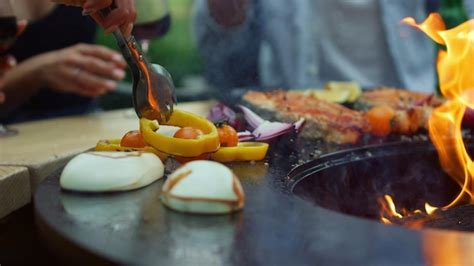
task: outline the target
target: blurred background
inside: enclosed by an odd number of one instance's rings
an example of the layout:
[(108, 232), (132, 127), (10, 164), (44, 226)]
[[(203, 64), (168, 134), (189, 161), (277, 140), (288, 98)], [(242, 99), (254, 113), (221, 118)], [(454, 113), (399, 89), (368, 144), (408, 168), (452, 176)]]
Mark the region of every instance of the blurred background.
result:
[[(168, 0), (169, 10), (171, 18), (171, 26), (168, 32), (161, 37), (151, 40), (148, 53), (149, 57), (153, 63), (158, 63), (166, 68), (171, 74), (175, 82), (179, 102), (208, 99), (211, 96), (209, 92), (210, 86), (206, 82), (203, 76), (203, 69), (202, 62), (199, 56), (197, 48), (192, 36), (191, 21), (193, 0)], [(440, 11), (448, 27), (453, 27), (468, 19), (463, 6), (463, 0), (444, 0), (440, 2), (434, 0), (435, 5), (439, 5)], [(105, 110), (128, 107), (132, 106), (130, 95), (130, 84), (124, 84), (116, 93), (109, 94), (101, 99), (101, 105)], [(115, 42), (112, 36), (105, 36), (101, 29), (97, 33), (97, 43), (105, 45), (112, 48), (117, 49)], [(131, 82), (130, 76), (126, 81)]]

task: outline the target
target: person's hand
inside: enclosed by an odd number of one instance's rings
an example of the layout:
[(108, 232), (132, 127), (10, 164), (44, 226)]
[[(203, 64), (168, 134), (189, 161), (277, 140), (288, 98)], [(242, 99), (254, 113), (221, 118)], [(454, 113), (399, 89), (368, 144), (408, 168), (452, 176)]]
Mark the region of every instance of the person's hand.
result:
[[(106, 33), (110, 33), (114, 31), (118, 28), (120, 28), (125, 37), (131, 34), (135, 20), (137, 15), (135, 5), (135, 0), (54, 0), (52, 1), (67, 5), (82, 6), (84, 15), (90, 15), (105, 29)], [(98, 11), (108, 7), (112, 7), (112, 11), (107, 16), (103, 17)]]
[(102, 46), (83, 44), (79, 44), (74, 46), (57, 51), (46, 53), (28, 60), (31, 67), (35, 68), (31, 72), (36, 73), (37, 81), (39, 87), (48, 87), (57, 91), (74, 93), (79, 95), (93, 97), (102, 95), (115, 89), (117, 85), (117, 81), (122, 80), (125, 76), (125, 70), (126, 64), (122, 56), (118, 53)]
[[(97, 11), (104, 8), (104, 4), (109, 0), (86, 0), (86, 1), (83, 7), (84, 9), (84, 14), (89, 14), (105, 29), (106, 33), (111, 33), (119, 27), (125, 36), (129, 36), (133, 29), (133, 25), (136, 19), (137, 15), (135, 5), (135, 0), (113, 0), (113, 9), (108, 15), (104, 17), (97, 13)], [(105, 6), (106, 7), (110, 6), (110, 4)]]

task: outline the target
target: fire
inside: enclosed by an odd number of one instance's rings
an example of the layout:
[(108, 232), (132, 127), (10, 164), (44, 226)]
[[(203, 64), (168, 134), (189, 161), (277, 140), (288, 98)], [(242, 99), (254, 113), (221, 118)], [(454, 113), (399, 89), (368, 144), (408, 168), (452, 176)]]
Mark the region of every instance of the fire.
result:
[[(381, 207), (381, 215), (380, 219), (383, 223), (388, 224), (392, 224), (392, 220), (400, 219), (413, 216), (418, 215), (425, 213), (429, 215), (435, 212), (439, 208), (434, 207), (427, 203), (426, 202), (424, 206), (424, 210), (417, 209), (412, 211), (405, 209), (397, 210), (395, 203), (390, 195), (385, 195), (377, 201)], [(407, 224), (412, 227), (416, 227), (419, 225), (415, 223)]]
[(425, 212), (429, 215), (433, 214), (438, 208), (430, 205), (429, 203), (425, 203)]
[[(435, 13), (430, 15), (423, 23), (417, 24), (413, 18), (405, 18), (402, 22), (420, 29), (436, 42), (446, 47), (446, 50), (439, 51), (437, 66), (441, 91), (443, 95), (447, 100), (443, 105), (433, 111), (429, 121), (429, 130), (430, 138), (438, 151), (440, 163), (444, 171), (459, 184), (462, 189), (458, 196), (443, 209), (464, 203), (474, 203), (474, 165), (466, 150), (462, 136), (461, 124), (466, 107), (474, 108), (474, 66), (474, 20), (468, 21), (448, 31), (440, 15)], [(426, 214), (431, 214), (437, 209), (426, 204), (425, 209)], [(396, 211), (392, 213), (392, 217), (398, 217)], [(387, 197), (384, 198), (388, 202)]]
[(390, 218), (393, 217), (400, 218), (404, 218), (401, 214), (397, 212), (396, 207), (393, 201), (391, 196), (387, 195), (384, 195), (383, 200), (379, 198), (379, 203), (382, 208), (382, 210), (381, 221), (386, 224), (390, 224), (391, 223)]
[(437, 14), (431, 14), (426, 21), (419, 25), (414, 23), (413, 19), (405, 19), (405, 22), (419, 28), (439, 44), (446, 46), (447, 51), (440, 51), (438, 58), (438, 69), (441, 92), (447, 99), (446, 103), (434, 111), (429, 121), (429, 127), (430, 137), (437, 149), (442, 167), (463, 189), (457, 198), (446, 207), (451, 207), (462, 202), (474, 203), (473, 192), (474, 165), (465, 148), (461, 130), (461, 123), (466, 107), (474, 108), (474, 76), (471, 71), (474, 67), (474, 20), (468, 21), (453, 29), (447, 30), (441, 17)]

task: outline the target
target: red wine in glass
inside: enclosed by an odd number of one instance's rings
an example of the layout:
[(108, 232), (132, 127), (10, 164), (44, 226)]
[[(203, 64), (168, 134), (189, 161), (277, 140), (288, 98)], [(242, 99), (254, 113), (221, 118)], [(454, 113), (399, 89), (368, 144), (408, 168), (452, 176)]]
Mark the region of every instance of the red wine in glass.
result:
[(171, 19), (169, 11), (168, 0), (141, 0), (136, 2), (136, 6), (138, 15), (135, 27), (134, 26), (133, 34), (140, 43), (142, 47), (143, 52), (147, 54), (150, 40), (159, 38), (168, 32), (171, 23)]
[(143, 24), (135, 25), (133, 32), (133, 34), (137, 40), (149, 40), (160, 37), (167, 33), (170, 27), (171, 21), (170, 15), (168, 13), (167, 15), (155, 21), (149, 22)]

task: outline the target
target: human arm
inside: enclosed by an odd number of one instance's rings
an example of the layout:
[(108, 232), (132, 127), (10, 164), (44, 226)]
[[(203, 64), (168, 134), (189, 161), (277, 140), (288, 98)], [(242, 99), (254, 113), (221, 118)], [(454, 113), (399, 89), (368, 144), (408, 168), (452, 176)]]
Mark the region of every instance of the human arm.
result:
[(10, 1), (12, 5), (15, 15), (18, 19), (22, 19), (30, 21), (34, 21), (39, 19), (47, 15), (54, 9), (56, 5), (49, 0), (13, 0), (15, 1)]
[(71, 47), (56, 51), (41, 54), (24, 61), (6, 73), (4, 77), (4, 84), (3, 89), (7, 98), (7, 102), (0, 109), (0, 114), (4, 115), (20, 106), (39, 91), (39, 89), (46, 87), (59, 92), (72, 93), (79, 95), (93, 97), (105, 94), (116, 87), (116, 81), (123, 79), (125, 74), (124, 69), (126, 65), (121, 55), (107, 48), (95, 45), (80, 44)]
[[(241, 1), (243, 0), (195, 0), (193, 8), (193, 29), (199, 50), (204, 63), (206, 77), (214, 86), (223, 87), (231, 87), (257, 85), (258, 79), (258, 59), (262, 37), (257, 8), (259, 1), (255, 0)], [(218, 5), (218, 2), (234, 2), (236, 8), (225, 11), (219, 11), (225, 9), (226, 4)], [(240, 13), (232, 17), (230, 10)], [(245, 13), (241, 12), (245, 9)]]

